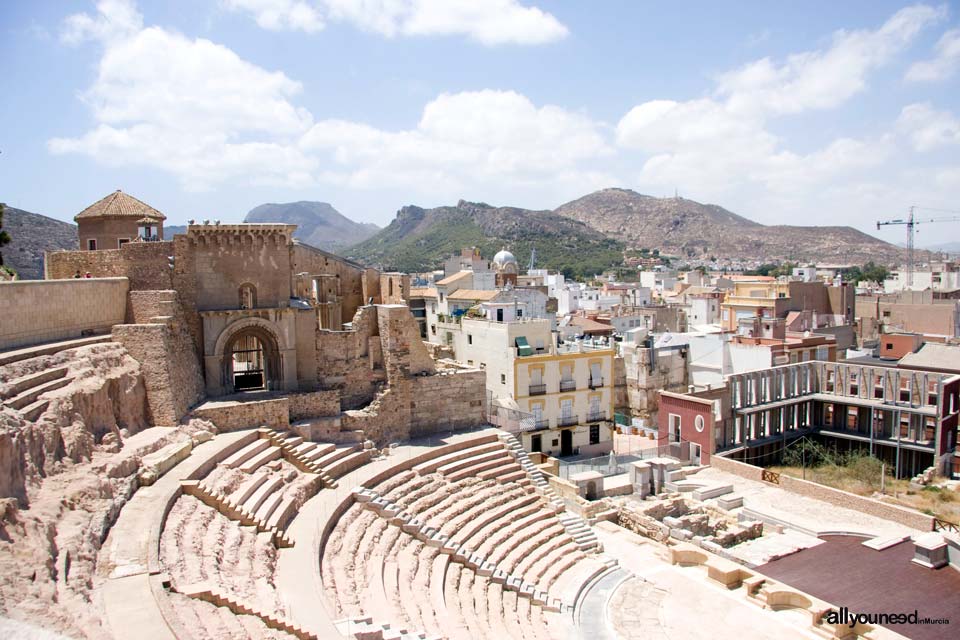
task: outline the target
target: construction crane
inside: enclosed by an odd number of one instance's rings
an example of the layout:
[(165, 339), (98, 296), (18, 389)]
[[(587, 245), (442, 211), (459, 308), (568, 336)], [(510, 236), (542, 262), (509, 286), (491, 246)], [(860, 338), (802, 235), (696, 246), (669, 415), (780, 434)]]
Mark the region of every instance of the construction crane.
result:
[(956, 213), (960, 212), (942, 209), (937, 209), (924, 207), (912, 206), (909, 209), (909, 214), (907, 219), (896, 219), (885, 221), (877, 221), (877, 229), (880, 230), (882, 226), (899, 225), (906, 225), (907, 237), (908, 260), (907, 265), (907, 278), (906, 287), (911, 288), (913, 284), (913, 280), (915, 265), (914, 256), (916, 225), (923, 224), (941, 222), (960, 222), (960, 215), (925, 219), (916, 219), (915, 215), (917, 210), (926, 211), (934, 211)]

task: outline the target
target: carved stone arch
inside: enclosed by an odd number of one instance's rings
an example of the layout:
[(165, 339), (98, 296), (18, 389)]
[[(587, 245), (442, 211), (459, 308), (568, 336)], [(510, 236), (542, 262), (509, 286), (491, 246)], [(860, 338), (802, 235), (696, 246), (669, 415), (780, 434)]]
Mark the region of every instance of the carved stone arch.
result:
[(215, 353), (219, 358), (221, 371), (221, 385), (227, 393), (235, 392), (234, 347), (244, 341), (258, 343), (263, 354), (258, 356), (262, 359), (263, 388), (270, 390), (284, 389), (283, 371), (281, 352), (288, 347), (271, 323), (259, 318), (244, 318), (233, 322), (222, 331), (216, 342)]

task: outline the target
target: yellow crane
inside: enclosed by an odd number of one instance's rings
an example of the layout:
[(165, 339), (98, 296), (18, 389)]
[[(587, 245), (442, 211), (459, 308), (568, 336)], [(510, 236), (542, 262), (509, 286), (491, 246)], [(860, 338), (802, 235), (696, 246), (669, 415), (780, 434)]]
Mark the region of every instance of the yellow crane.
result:
[(906, 287), (911, 288), (913, 284), (913, 278), (915, 266), (914, 260), (914, 256), (916, 225), (923, 224), (941, 222), (960, 222), (960, 215), (922, 219), (917, 219), (915, 215), (917, 210), (924, 211), (933, 211), (955, 213), (960, 213), (956, 211), (915, 206), (910, 206), (907, 219), (896, 219), (885, 221), (877, 221), (877, 229), (880, 230), (882, 226), (899, 225), (906, 225), (907, 237), (908, 260), (907, 267), (907, 278)]

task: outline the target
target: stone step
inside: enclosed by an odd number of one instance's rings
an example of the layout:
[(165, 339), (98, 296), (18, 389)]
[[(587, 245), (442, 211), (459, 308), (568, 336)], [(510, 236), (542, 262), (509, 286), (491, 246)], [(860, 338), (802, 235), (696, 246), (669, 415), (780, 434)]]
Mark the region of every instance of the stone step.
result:
[(68, 370), (67, 366), (61, 366), (42, 370), (38, 372), (19, 377), (12, 380), (8, 383), (8, 393), (7, 397), (13, 397), (27, 390), (41, 385), (53, 380), (64, 378)]
[(343, 446), (334, 446), (324, 455), (310, 460), (326, 470), (335, 462), (360, 449), (355, 445), (347, 445)]
[(43, 393), (61, 388), (69, 384), (73, 380), (69, 378), (59, 378), (44, 383), (24, 391), (18, 395), (8, 400), (6, 404), (11, 407), (16, 409), (20, 409), (29, 405), (37, 400)]
[(35, 422), (43, 413), (49, 405), (49, 401), (45, 399), (39, 399), (20, 410), (23, 417), (28, 421)]
[(228, 468), (237, 468), (244, 463), (256, 455), (267, 449), (271, 444), (269, 440), (265, 439), (257, 439), (248, 445), (224, 460), (222, 464)]
[(282, 458), (282, 452), (280, 448), (272, 445), (258, 453), (242, 464), (239, 469), (246, 473), (252, 473), (264, 465), (272, 461)]

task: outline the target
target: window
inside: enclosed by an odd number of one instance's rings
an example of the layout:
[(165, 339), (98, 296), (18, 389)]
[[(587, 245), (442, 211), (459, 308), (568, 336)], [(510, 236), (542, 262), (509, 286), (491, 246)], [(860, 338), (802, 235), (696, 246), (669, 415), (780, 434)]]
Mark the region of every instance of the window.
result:
[(432, 335), (436, 335), (436, 325), (431, 324), (431, 333)]
[(591, 444), (598, 444), (600, 441), (600, 427), (598, 424), (590, 425), (589, 442)]
[(256, 289), (254, 285), (249, 283), (247, 283), (240, 286), (239, 291), (239, 309), (253, 309), (257, 306), (256, 293)]
[(126, 243), (130, 242), (129, 238), (118, 238), (118, 249), (122, 248)]
[(88, 239), (88, 250), (96, 250), (97, 248), (97, 240), (95, 239)]
[(705, 427), (705, 423), (704, 419), (702, 415), (698, 415), (695, 417), (695, 421), (694, 425), (697, 432), (702, 433)]
[(521, 309), (517, 309), (517, 317), (519, 318), (523, 317), (523, 310)]
[(473, 345), (472, 334), (467, 334), (468, 344)]
[(501, 384), (506, 384), (506, 378), (505, 374), (501, 374), (500, 378), (501, 380)]

